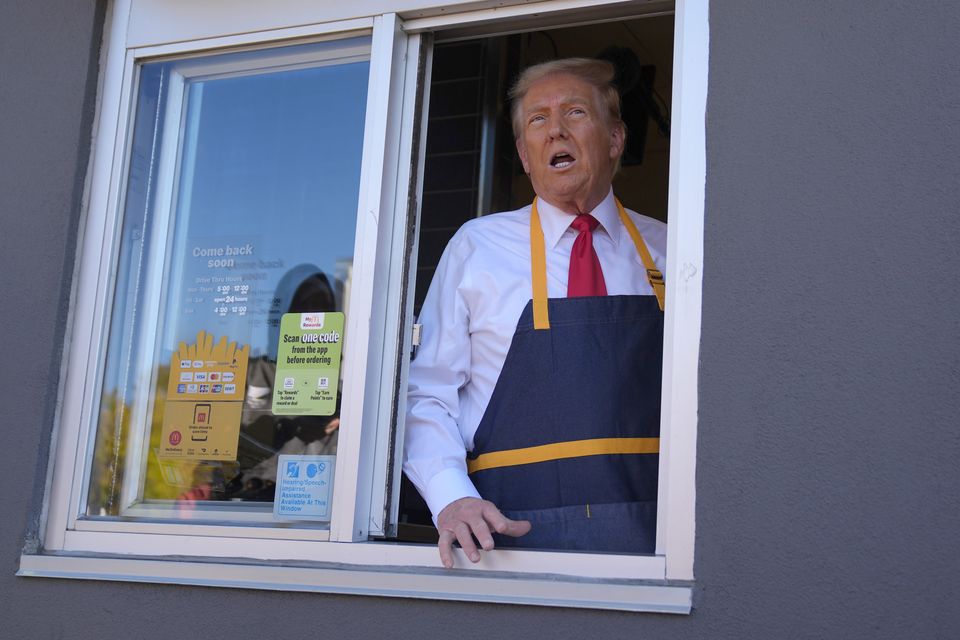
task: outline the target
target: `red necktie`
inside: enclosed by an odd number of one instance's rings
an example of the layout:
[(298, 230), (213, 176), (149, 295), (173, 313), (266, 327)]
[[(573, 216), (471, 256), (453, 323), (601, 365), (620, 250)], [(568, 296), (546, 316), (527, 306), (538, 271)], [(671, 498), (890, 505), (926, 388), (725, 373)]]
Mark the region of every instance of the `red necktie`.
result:
[(592, 241), (592, 232), (599, 224), (595, 218), (588, 214), (579, 214), (569, 226), (580, 232), (573, 245), (570, 259), (567, 297), (594, 296), (603, 296), (607, 295), (602, 269)]

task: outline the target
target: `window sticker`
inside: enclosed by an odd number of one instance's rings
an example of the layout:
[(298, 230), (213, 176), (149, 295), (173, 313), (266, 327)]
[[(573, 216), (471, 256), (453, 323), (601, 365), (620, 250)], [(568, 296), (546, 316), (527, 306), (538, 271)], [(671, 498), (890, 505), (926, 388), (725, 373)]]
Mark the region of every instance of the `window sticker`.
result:
[[(171, 369), (164, 411), (160, 446), (157, 455), (161, 458), (204, 460), (236, 460), (243, 405), (243, 392), (247, 371), (249, 346), (240, 346), (223, 336), (215, 345), (213, 335), (200, 330), (195, 344), (189, 345), (182, 343), (171, 358)], [(237, 382), (231, 385), (213, 384), (180, 384), (184, 376), (183, 368), (190, 368), (194, 380), (204, 381), (219, 380), (227, 373)]]
[(272, 408), (275, 415), (303, 415), (328, 416), (336, 413), (341, 361), (344, 316), (342, 312), (312, 313), (285, 313), (281, 320), (276, 377)]
[(223, 324), (247, 319), (251, 316), (264, 315), (264, 310), (258, 310), (258, 302), (268, 299), (269, 294), (258, 287), (258, 283), (266, 279), (269, 269), (284, 268), (283, 260), (266, 260), (259, 257), (261, 240), (259, 236), (235, 238), (216, 238), (192, 237), (189, 242), (185, 263), (186, 270), (182, 280), (184, 288), (181, 312), (184, 317), (207, 318), (212, 315)]
[(332, 493), (336, 455), (280, 455), (278, 463), (276, 496), (274, 502), (274, 519), (329, 520), (332, 500)]

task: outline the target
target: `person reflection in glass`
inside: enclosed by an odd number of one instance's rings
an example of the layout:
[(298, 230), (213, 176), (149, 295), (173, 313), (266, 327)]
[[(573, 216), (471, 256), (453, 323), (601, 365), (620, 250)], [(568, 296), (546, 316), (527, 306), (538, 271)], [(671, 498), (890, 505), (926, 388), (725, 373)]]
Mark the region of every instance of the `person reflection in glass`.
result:
[(336, 454), (339, 429), (340, 393), (333, 416), (276, 416), (271, 410), (277, 362), (281, 317), (285, 313), (330, 312), (337, 310), (336, 294), (326, 275), (313, 264), (301, 264), (291, 269), (280, 279), (271, 302), (267, 321), (268, 333), (266, 353), (249, 361), (235, 474), (225, 483), (221, 471), (219, 481), (211, 484), (208, 470), (202, 465), (197, 470), (205, 477), (195, 477), (193, 487), (178, 498), (177, 502), (181, 509), (198, 500), (233, 500), (267, 502), (274, 500), (278, 457), (282, 454)]
[(330, 312), (337, 310), (335, 294), (326, 275), (314, 265), (301, 264), (287, 272), (278, 284), (268, 319), (268, 354), (252, 361), (248, 370), (246, 395), (243, 412), (238, 460), (242, 472), (228, 484), (226, 498), (259, 501), (272, 501), (274, 497), (278, 456), (282, 454), (300, 454), (315, 455), (336, 453), (339, 423), (339, 396), (335, 413), (330, 416), (275, 416), (271, 411), (278, 348), (280, 336), (280, 320), (283, 313)]

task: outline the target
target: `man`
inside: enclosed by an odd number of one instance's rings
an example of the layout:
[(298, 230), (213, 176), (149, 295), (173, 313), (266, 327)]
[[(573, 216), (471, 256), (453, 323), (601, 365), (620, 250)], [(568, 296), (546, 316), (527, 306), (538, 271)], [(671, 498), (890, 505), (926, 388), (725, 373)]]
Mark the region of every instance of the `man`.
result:
[(410, 370), (404, 468), (433, 512), (439, 533), (439, 552), (444, 567), (452, 567), (455, 540), (473, 563), (494, 545), (648, 553), (654, 549), (662, 334), (662, 277), (666, 230), (662, 223), (622, 209), (610, 186), (626, 141), (611, 64), (597, 60), (565, 59), (530, 67), (511, 90), (513, 127), (519, 156), (537, 195), (531, 206), (470, 221), (452, 238), (440, 262), (421, 312), (422, 341)]

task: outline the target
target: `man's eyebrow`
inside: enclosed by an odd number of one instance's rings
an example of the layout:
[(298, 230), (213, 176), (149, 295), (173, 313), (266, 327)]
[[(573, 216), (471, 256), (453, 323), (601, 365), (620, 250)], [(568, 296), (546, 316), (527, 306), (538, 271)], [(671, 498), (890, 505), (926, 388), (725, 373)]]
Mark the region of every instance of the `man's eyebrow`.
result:
[[(590, 105), (591, 101), (588, 97), (576, 95), (565, 95), (559, 101), (560, 106), (570, 105)], [(553, 100), (533, 104), (530, 108), (526, 109), (524, 113), (529, 114), (549, 108), (549, 103)]]

